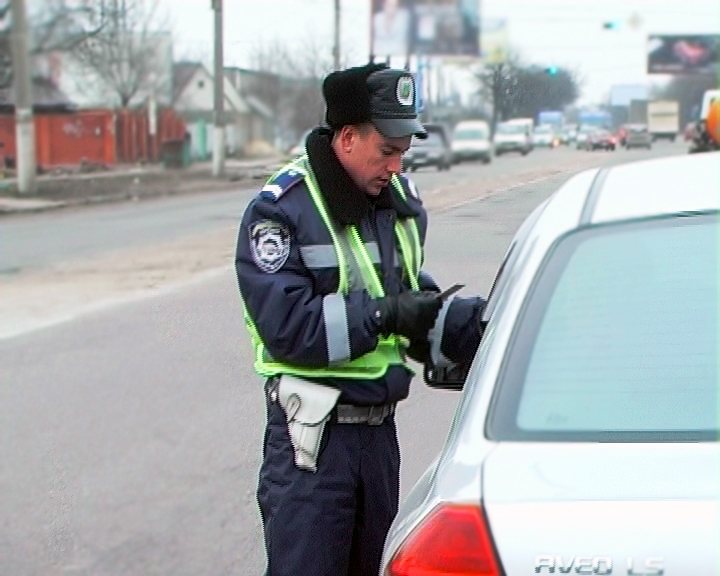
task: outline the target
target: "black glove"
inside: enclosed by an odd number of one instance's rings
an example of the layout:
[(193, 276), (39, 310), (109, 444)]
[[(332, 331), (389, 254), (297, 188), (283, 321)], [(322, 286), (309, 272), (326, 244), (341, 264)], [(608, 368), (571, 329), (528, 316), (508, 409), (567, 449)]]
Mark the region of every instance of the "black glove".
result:
[(384, 297), (376, 300), (378, 308), (378, 319), (381, 333), (385, 335), (396, 334), (406, 336), (412, 341), (422, 341), (427, 339), (427, 334), (433, 326), (443, 303), (435, 292), (411, 292), (407, 291), (397, 296)]
[(418, 363), (423, 364), (430, 361), (430, 344), (427, 339), (417, 341), (411, 341), (408, 349), (407, 350), (407, 355)]

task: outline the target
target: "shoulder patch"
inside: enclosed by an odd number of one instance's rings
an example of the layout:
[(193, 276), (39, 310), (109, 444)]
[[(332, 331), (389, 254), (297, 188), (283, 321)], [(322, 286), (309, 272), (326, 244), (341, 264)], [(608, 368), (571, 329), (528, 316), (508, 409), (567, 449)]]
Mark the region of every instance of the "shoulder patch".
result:
[(260, 197), (276, 202), (287, 191), (304, 179), (304, 173), (292, 167), (288, 168), (276, 174), (265, 184), (260, 193)]
[(263, 272), (271, 274), (277, 272), (287, 261), (290, 251), (290, 231), (286, 225), (269, 220), (263, 220), (252, 223), (249, 228), (249, 239), (253, 260), (258, 268)]

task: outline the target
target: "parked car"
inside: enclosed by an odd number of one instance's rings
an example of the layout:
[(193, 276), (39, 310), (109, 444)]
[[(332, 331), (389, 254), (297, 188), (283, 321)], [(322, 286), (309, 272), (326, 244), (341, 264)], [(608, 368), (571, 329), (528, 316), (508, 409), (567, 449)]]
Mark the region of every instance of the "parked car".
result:
[(462, 121), (457, 124), (453, 132), (452, 141), (453, 163), (459, 163), (468, 160), (481, 160), (485, 163), (491, 162), (492, 156), (492, 145), (490, 141), (490, 132), (488, 122), (475, 120), (473, 121)]
[(405, 498), (387, 536), (381, 569), (382, 575), (439, 574), (525, 575), (530, 574), (717, 574), (720, 515), (720, 458), (718, 397), (720, 329), (717, 296), (720, 290), (718, 230), (720, 215), (720, 152), (656, 159), (585, 171), (571, 178), (527, 218), (511, 242), (496, 277), (483, 316), (486, 332), (467, 376), (456, 385), (463, 392), (443, 449)]
[(403, 168), (406, 170), (414, 171), (421, 167), (428, 166), (435, 166), (439, 170), (450, 170), (452, 163), (452, 151), (450, 146), (449, 139), (444, 128), (440, 126), (424, 125), (427, 131), (427, 139), (412, 138), (410, 149), (403, 155)]
[(528, 154), (533, 148), (531, 129), (528, 125), (511, 121), (498, 124), (495, 133), (493, 142), (495, 155), (499, 156), (507, 152), (519, 152), (523, 155)]
[(617, 142), (615, 137), (607, 130), (601, 129), (597, 129), (589, 134), (585, 143), (585, 149), (592, 151), (597, 150), (603, 150), (614, 151), (616, 148)]
[(652, 145), (652, 137), (646, 124), (632, 124), (627, 126), (626, 137), (626, 148), (629, 149), (638, 147), (641, 148), (651, 149)]

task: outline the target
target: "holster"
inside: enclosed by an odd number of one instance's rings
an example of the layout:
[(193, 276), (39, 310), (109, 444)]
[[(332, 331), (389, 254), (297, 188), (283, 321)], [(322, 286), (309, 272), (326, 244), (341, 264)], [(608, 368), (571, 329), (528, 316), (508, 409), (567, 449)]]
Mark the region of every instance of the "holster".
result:
[(282, 375), (279, 380), (277, 391), (277, 400), (285, 412), (288, 425), (289, 436), (293, 447), (295, 458), (295, 463), (298, 468), (316, 472), (320, 445), (324, 428), (340, 396), (340, 390), (314, 383), (289, 375)]

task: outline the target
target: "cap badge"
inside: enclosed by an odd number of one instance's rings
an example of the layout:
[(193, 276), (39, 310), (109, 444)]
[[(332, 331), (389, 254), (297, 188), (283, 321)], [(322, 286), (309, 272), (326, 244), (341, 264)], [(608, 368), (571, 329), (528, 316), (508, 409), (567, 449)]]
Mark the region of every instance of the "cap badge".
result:
[(397, 101), (404, 106), (409, 106), (413, 104), (414, 100), (414, 85), (411, 76), (403, 76), (398, 79), (396, 91)]

